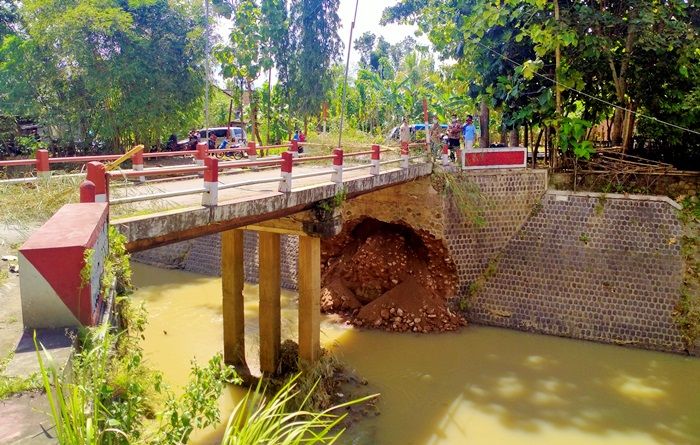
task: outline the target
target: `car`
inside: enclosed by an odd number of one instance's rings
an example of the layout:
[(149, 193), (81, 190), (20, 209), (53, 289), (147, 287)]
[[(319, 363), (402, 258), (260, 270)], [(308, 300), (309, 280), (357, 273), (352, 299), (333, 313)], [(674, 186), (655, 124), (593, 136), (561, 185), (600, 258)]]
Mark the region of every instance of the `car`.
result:
[[(215, 134), (217, 138), (216, 144), (217, 148), (226, 137), (230, 128), (233, 143), (242, 146), (247, 145), (247, 139), (245, 130), (239, 126), (233, 126), (229, 127), (212, 127), (208, 129), (209, 134)], [(177, 142), (178, 149), (183, 150), (187, 149), (189, 143), (189, 139), (182, 139)], [(201, 142), (207, 139), (207, 129), (200, 129), (196, 131), (199, 135)]]
[[(414, 139), (416, 131), (425, 131), (425, 123), (416, 123), (409, 126), (412, 140)], [(389, 134), (389, 139), (399, 139), (399, 131), (400, 127), (393, 127)], [(447, 130), (448, 126), (447, 124), (440, 124), (441, 128), (445, 131)]]

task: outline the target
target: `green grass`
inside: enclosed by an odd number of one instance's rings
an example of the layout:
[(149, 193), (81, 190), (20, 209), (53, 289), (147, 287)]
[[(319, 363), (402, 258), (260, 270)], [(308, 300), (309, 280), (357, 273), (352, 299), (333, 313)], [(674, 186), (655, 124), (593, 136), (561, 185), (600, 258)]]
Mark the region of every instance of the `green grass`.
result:
[(50, 217), (62, 206), (67, 203), (79, 201), (79, 186), (81, 179), (77, 177), (65, 178), (44, 179), (33, 183), (26, 184), (0, 185), (0, 208), (4, 211), (0, 212), (0, 224), (19, 226), (29, 223), (42, 223)]
[(33, 391), (43, 388), (39, 377), (39, 373), (34, 373), (26, 377), (12, 377), (3, 375), (4, 371), (15, 354), (10, 353), (0, 361), (0, 400), (6, 399), (13, 395), (29, 391)]
[[(297, 386), (299, 374), (289, 380), (285, 385), (272, 396), (267, 396), (261, 382), (254, 391), (250, 391), (236, 406), (228, 421), (221, 445), (276, 444), (331, 444), (336, 442), (346, 430), (339, 425), (348, 413), (336, 414), (341, 410), (355, 404), (362, 403), (376, 397), (376, 395), (369, 396), (333, 406), (320, 412), (308, 407), (312, 395), (315, 391), (315, 386), (306, 393), (300, 392)], [(303, 399), (298, 409), (291, 408), (300, 395)]]

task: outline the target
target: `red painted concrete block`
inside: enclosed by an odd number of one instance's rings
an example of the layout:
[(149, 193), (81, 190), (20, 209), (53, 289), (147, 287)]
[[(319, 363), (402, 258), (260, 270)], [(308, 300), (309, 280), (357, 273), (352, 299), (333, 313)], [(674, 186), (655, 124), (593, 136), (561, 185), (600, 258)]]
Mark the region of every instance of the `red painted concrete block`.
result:
[(521, 147), (505, 147), (503, 148), (494, 148), (474, 149), (466, 152), (466, 160), (464, 168), (469, 169), (511, 168), (526, 167), (527, 156), (526, 155), (526, 149)]
[[(109, 206), (105, 203), (82, 203), (65, 205), (29, 238), (19, 250), (20, 272), (20, 285), (24, 325), (29, 328), (62, 327), (95, 324), (99, 318), (103, 305), (100, 283), (108, 248), (107, 233), (108, 223), (107, 218)], [(92, 249), (90, 273), (84, 282), (81, 274), (85, 266), (86, 250)]]

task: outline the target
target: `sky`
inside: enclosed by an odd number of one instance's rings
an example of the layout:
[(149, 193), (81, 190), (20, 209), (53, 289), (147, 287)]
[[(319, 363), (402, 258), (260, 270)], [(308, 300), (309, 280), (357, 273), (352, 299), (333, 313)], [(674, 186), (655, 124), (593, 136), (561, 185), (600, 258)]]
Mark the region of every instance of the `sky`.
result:
[[(370, 31), (377, 35), (381, 35), (391, 43), (396, 43), (408, 36), (413, 36), (418, 27), (410, 25), (400, 25), (392, 24), (385, 26), (379, 24), (384, 9), (389, 6), (396, 4), (399, 0), (359, 0), (357, 18), (353, 32), (353, 41), (365, 32)], [(345, 61), (347, 56), (347, 46), (356, 0), (340, 0), (339, 10), (338, 13), (343, 25), (343, 27), (339, 34), (345, 46), (344, 50), (343, 61)], [(356, 65), (359, 59), (359, 54), (353, 49), (351, 55), (351, 67)], [(418, 40), (427, 45), (427, 40), (424, 36)]]
[[(392, 24), (385, 26), (379, 24), (384, 8), (396, 4), (399, 0), (359, 0), (357, 18), (353, 32), (353, 41), (365, 32), (370, 31), (378, 36), (382, 35), (389, 43), (396, 43), (408, 36), (414, 36), (417, 26)], [(349, 36), (356, 0), (340, 0), (338, 13), (343, 27), (339, 31), (339, 35), (344, 45), (342, 60), (344, 65), (347, 57), (347, 49)], [(218, 20), (215, 32), (224, 42), (230, 29), (230, 22), (223, 20)], [(352, 47), (350, 61), (351, 73), (356, 70), (359, 59), (359, 53)], [(223, 80), (219, 73), (213, 73), (217, 83), (223, 86)], [(426, 46), (429, 40), (423, 35), (417, 40)], [(256, 82), (256, 87), (261, 85), (265, 80), (262, 75)]]

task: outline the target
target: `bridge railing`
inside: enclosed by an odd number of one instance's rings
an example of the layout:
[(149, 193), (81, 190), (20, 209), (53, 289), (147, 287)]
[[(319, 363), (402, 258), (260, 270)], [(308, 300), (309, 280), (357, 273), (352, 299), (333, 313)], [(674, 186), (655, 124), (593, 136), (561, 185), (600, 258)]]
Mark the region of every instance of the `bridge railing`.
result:
[[(108, 201), (112, 204), (122, 204), (196, 194), (202, 194), (202, 205), (213, 206), (218, 205), (218, 194), (219, 190), (269, 183), (278, 183), (278, 191), (285, 193), (291, 193), (294, 181), (309, 178), (329, 175), (332, 182), (339, 184), (343, 182), (343, 173), (368, 168), (371, 175), (378, 175), (382, 166), (399, 162), (401, 168), (407, 169), (411, 159), (423, 158), (424, 154), (410, 158), (408, 144), (402, 146), (399, 159), (381, 160), (381, 154), (392, 150), (373, 144), (370, 150), (346, 153), (341, 149), (334, 149), (332, 155), (300, 156), (297, 141), (292, 141), (278, 158), (261, 160), (257, 160), (256, 153), (260, 148), (253, 141), (247, 146), (248, 160), (222, 162), (209, 154), (221, 153), (221, 150), (209, 150), (206, 143), (198, 144), (195, 155), (198, 165), (186, 167), (167, 167), (125, 170), (107, 172), (103, 164), (97, 161), (90, 161), (87, 165), (87, 177), (81, 186), (81, 202), (103, 202)], [(112, 198), (109, 197), (109, 183), (117, 179), (142, 178), (161, 176), (194, 175), (201, 175), (203, 179), (203, 186), (181, 190)], [(257, 169), (271, 167), (279, 167), (279, 171), (268, 176), (224, 183), (219, 181), (219, 172), (235, 169)], [(315, 162), (330, 161), (332, 168), (294, 174), (294, 165)], [(345, 162), (346, 158), (355, 158), (369, 155), (369, 162), (347, 166)]]

